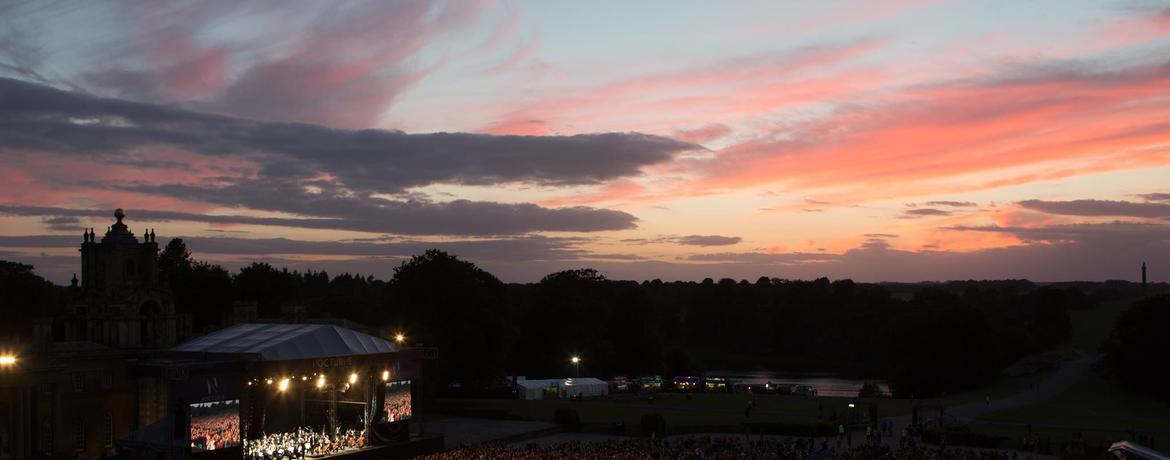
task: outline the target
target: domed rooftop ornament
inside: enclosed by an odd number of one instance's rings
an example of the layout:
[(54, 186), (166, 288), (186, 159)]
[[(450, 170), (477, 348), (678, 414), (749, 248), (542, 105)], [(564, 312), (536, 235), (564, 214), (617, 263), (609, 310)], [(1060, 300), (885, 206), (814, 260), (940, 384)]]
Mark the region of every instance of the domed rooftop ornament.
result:
[(109, 230), (102, 239), (102, 243), (130, 244), (139, 242), (129, 230), (127, 225), (122, 222), (126, 215), (123, 209), (119, 208), (114, 211), (114, 217), (118, 220), (115, 224), (111, 226)]

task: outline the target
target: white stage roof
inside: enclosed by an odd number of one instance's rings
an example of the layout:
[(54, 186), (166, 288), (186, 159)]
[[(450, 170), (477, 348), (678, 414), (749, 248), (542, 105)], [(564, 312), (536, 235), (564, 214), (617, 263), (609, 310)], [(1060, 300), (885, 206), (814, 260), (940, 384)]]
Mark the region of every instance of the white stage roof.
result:
[(398, 352), (398, 348), (387, 340), (333, 325), (309, 324), (242, 324), (232, 326), (174, 347), (171, 351), (179, 352), (258, 355), (263, 361), (281, 361)]

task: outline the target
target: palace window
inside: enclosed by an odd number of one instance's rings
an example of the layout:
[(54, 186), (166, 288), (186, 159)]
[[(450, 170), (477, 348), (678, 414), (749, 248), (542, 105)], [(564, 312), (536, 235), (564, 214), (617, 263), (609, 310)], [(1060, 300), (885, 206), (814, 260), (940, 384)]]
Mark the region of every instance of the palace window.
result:
[(84, 420), (76, 420), (74, 426), (74, 445), (76, 450), (86, 450), (86, 425)]
[(85, 391), (85, 375), (79, 372), (72, 374), (72, 384), (74, 392), (79, 393)]
[(113, 447), (114, 443), (114, 423), (113, 418), (111, 413), (107, 412), (105, 415), (104, 438), (104, 446), (108, 448)]

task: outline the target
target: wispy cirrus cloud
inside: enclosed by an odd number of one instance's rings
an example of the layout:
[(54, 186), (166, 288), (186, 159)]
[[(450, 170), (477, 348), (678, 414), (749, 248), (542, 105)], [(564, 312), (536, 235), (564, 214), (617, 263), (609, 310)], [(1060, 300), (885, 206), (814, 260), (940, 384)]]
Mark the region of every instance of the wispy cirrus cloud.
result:
[(624, 243), (637, 245), (650, 244), (675, 244), (687, 246), (726, 246), (738, 244), (742, 241), (742, 237), (734, 236), (712, 235), (687, 235), (683, 236), (667, 235), (661, 235), (654, 238), (640, 238), (624, 239), (620, 241)]
[(926, 206), (937, 206), (954, 207), (967, 208), (979, 206), (976, 202), (966, 201), (943, 201), (928, 201), (922, 204)]
[(949, 216), (953, 214), (953, 212), (934, 208), (916, 208), (914, 209), (910, 209), (903, 212), (903, 216), (910, 218), (934, 216)]
[[(31, 29), (42, 33), (19, 38), (28, 49), (52, 48), (39, 40), (45, 31), (63, 33), (60, 28), (79, 21), (117, 24), (111, 33), (96, 35), (93, 41), (75, 44), (74, 61), (87, 67), (49, 80), (98, 93), (143, 102), (179, 104), (196, 109), (258, 119), (324, 124), (335, 127), (366, 128), (379, 126), (382, 114), (391, 108), (398, 97), (421, 80), (446, 64), (446, 56), (425, 52), (432, 44), (466, 34), (493, 9), (490, 1), (457, 2), (435, 1), (318, 3), (293, 0), (274, 8), (270, 5), (225, 2), (193, 4), (118, 2), (82, 5), (43, 5), (12, 8)], [(39, 71), (40, 63), (26, 58), (14, 66), (26, 73)], [(503, 46), (491, 40), (479, 48)]]
[(1109, 200), (1083, 199), (1081, 200), (1062, 201), (1024, 200), (1016, 203), (1026, 209), (1052, 214), (1076, 216), (1140, 217), (1149, 218), (1170, 218), (1170, 203), (1150, 203)]
[[(531, 120), (540, 120), (543, 127), (620, 122), (635, 129), (659, 132), (667, 126), (709, 123), (706, 127), (689, 134), (713, 139), (719, 128), (712, 130), (709, 124), (712, 117), (724, 117), (734, 114), (742, 115), (849, 93), (857, 89), (843, 78), (828, 80), (810, 80), (800, 78), (800, 71), (817, 71), (846, 63), (853, 59), (875, 51), (883, 44), (883, 39), (868, 37), (840, 42), (811, 44), (794, 49), (783, 49), (726, 58), (719, 61), (671, 71), (632, 76), (601, 85), (576, 89), (518, 105), (500, 118), (488, 124), (486, 131), (498, 134), (509, 133), (508, 129), (522, 129), (516, 133), (526, 133)], [(873, 87), (876, 76), (870, 73), (867, 80), (858, 73), (855, 86)], [(641, 114), (656, 113), (654, 120), (637, 119)], [(685, 129), (681, 140), (689, 138)], [(749, 98), (743, 97), (744, 93), (755, 94)]]

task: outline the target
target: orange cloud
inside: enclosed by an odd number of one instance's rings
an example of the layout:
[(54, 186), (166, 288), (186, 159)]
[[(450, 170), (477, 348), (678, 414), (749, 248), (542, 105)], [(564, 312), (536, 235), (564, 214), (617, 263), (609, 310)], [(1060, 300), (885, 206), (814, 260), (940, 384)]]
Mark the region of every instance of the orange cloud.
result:
[[(989, 177), (985, 184), (994, 185), (996, 172), (1050, 162), (1076, 162), (1112, 158), (1124, 153), (1132, 166), (1166, 164), (1166, 153), (1149, 147), (1170, 142), (1170, 125), (1159, 121), (1170, 119), (1170, 102), (1164, 99), (1170, 80), (1170, 67), (1129, 68), (1107, 73), (1059, 72), (1020, 78), (908, 88), (870, 109), (838, 112), (826, 118), (776, 131), (785, 138), (777, 142), (765, 138), (725, 148), (714, 160), (692, 160), (691, 165), (703, 178), (688, 187), (693, 191), (741, 188), (782, 181), (792, 189), (843, 186), (865, 189), (981, 173)], [(1118, 164), (1100, 163), (1072, 168), (1077, 174), (1113, 168)]]

